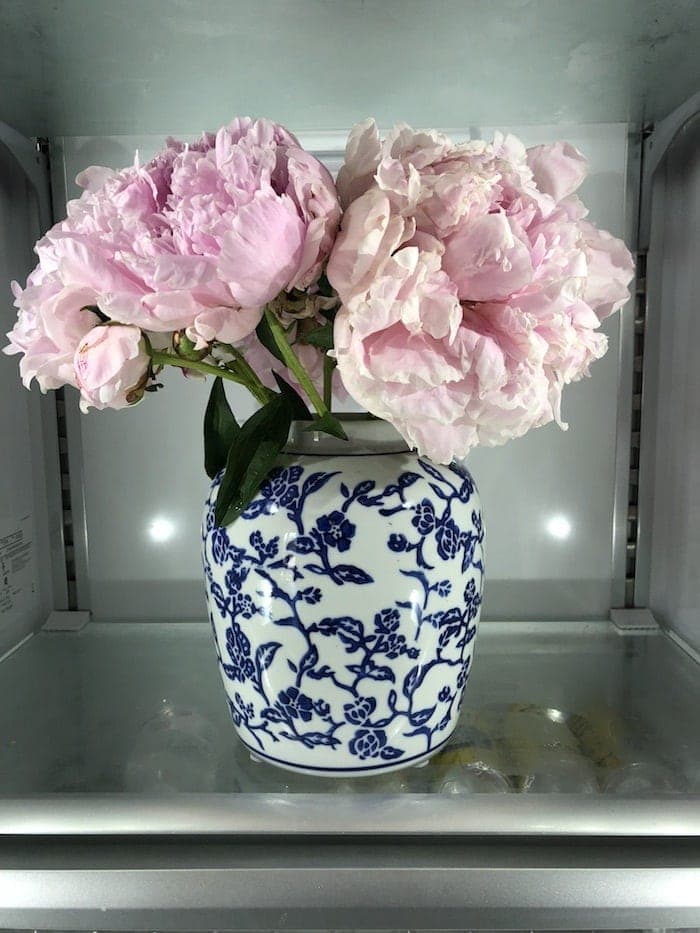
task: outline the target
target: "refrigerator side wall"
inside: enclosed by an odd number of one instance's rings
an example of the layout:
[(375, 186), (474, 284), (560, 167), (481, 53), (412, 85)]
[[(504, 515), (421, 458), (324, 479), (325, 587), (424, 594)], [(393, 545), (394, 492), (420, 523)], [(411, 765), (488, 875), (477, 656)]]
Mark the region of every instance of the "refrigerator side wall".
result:
[[(17, 357), (2, 356), (0, 360), (0, 548), (0, 656), (42, 625), (52, 608), (63, 608), (60, 594), (54, 594), (52, 553), (62, 554), (62, 529), (60, 507), (50, 510), (47, 489), (52, 488), (58, 475), (57, 449), (51, 451), (56, 458), (55, 469), (48, 483), (45, 461), (45, 436), (51, 438), (51, 428), (55, 429), (55, 403), (53, 396), (42, 398), (36, 386), (28, 393), (18, 377)], [(38, 198), (16, 157), (0, 142), (0, 282), (5, 283), (0, 308), (0, 346), (6, 346), (5, 334), (13, 327), (16, 314), (9, 289), (10, 280), (23, 280), (33, 265), (31, 246), (38, 235), (40, 227)], [(31, 144), (25, 140), (28, 152), (32, 153)]]
[[(649, 604), (660, 620), (700, 651), (700, 417), (700, 336), (698, 244), (700, 240), (700, 115), (696, 114), (677, 136), (657, 174), (649, 256), (650, 279), (654, 275), (650, 312), (655, 318), (653, 332), (653, 363), (649, 376), (655, 387), (655, 413), (652, 442), (654, 446), (653, 478), (653, 504), (649, 531), (651, 538), (649, 592)], [(656, 193), (664, 193), (660, 204)]]

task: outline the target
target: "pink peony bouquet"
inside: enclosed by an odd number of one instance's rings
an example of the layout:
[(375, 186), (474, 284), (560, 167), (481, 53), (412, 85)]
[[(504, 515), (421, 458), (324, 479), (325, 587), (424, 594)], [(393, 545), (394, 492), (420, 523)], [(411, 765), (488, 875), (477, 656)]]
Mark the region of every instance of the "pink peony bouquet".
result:
[[(20, 372), (26, 387), (35, 379), (43, 391), (70, 384), (79, 390), (81, 409), (125, 408), (162, 387), (157, 378), (165, 366), (176, 366), (186, 375), (215, 376), (205, 420), (205, 466), (211, 477), (226, 469), (217, 502), (217, 520), (232, 522), (256, 492), (284, 446), (292, 420), (308, 420), (313, 428), (343, 437), (343, 427), (332, 412), (333, 393), (344, 390), (370, 413), (391, 423), (418, 452), (442, 464), (465, 456), (474, 446), (500, 444), (560, 417), (562, 387), (583, 377), (608, 348), (599, 323), (627, 302), (634, 263), (624, 243), (586, 221), (586, 209), (575, 193), (588, 171), (585, 157), (566, 142), (526, 149), (514, 135), (456, 144), (444, 135), (400, 125), (383, 141), (371, 119), (352, 129), (338, 180), (284, 128), (267, 120), (240, 119), (190, 144), (171, 140), (153, 160), (118, 171), (92, 166), (77, 177), (84, 194), (68, 204), (67, 215), (35, 245), (39, 261), (23, 289), (13, 282), (18, 317), (4, 352), (21, 354)], [(246, 386), (261, 408), (240, 427), (227, 403), (222, 379)]]

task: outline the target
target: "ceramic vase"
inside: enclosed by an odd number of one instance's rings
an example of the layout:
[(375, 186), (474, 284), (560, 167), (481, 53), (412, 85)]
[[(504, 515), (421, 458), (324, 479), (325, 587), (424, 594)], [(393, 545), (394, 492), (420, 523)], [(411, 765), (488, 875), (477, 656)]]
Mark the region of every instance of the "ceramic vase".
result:
[(349, 441), (340, 441), (295, 422), (281, 462), (239, 519), (226, 528), (214, 526), (214, 507), (221, 476), (214, 480), (204, 513), (202, 544), (208, 611), (231, 716), (239, 737), (254, 755), (283, 768), (326, 776), (370, 775), (419, 764), (443, 748), (455, 727), (471, 667), (482, 597), (484, 536), (479, 499), (473, 479), (465, 468), (438, 466), (410, 451), (395, 430), (382, 421), (349, 416), (343, 422)]

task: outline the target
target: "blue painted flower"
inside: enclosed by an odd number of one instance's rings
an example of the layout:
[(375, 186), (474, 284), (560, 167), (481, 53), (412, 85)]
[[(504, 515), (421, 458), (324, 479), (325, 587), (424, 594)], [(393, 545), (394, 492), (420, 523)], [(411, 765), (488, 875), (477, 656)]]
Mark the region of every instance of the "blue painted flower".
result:
[(434, 588), (437, 595), (443, 598), (447, 597), (450, 593), (452, 588), (452, 583), (448, 580), (442, 580), (437, 583)]
[(235, 692), (233, 702), (229, 698), (228, 703), (231, 717), (235, 725), (239, 726), (242, 722), (246, 723), (254, 717), (254, 709), (253, 704), (245, 702), (239, 693)]
[(297, 483), (303, 472), (303, 468), (297, 465), (284, 468), (278, 468), (272, 471), (261, 486), (261, 494), (269, 503), (284, 507), (290, 506), (298, 499), (299, 493)]
[(441, 702), (448, 702), (451, 697), (451, 692), (449, 686), (444, 686), (438, 695), (438, 700)]
[(235, 615), (241, 614), (244, 618), (249, 619), (259, 611), (254, 604), (250, 595), (246, 594), (237, 593), (234, 602)]
[(330, 706), (327, 702), (322, 699), (318, 699), (313, 702), (313, 707), (316, 713), (321, 717), (325, 717), (330, 715)]
[(454, 558), (459, 551), (461, 540), (461, 534), (459, 529), (454, 520), (450, 518), (440, 524), (436, 537), (438, 554), (442, 559), (447, 560)]
[(361, 697), (356, 700), (343, 706), (346, 720), (350, 723), (357, 725), (365, 724), (376, 708), (376, 700), (371, 697), (365, 698)]
[(242, 683), (252, 678), (254, 674), (254, 666), (250, 656), (250, 642), (237, 623), (233, 622), (226, 632), (226, 647), (231, 663), (223, 665), (224, 671), (230, 679), (237, 680)]
[(310, 697), (300, 692), (296, 686), (291, 686), (279, 693), (276, 706), (292, 719), (299, 719), (305, 722), (311, 721), (313, 711), (313, 702)]
[(317, 605), (321, 600), (322, 596), (320, 588), (312, 586), (303, 589), (299, 595), (304, 602), (310, 605)]
[(222, 565), (227, 562), (231, 555), (232, 549), (226, 528), (220, 527), (214, 530), (212, 534), (211, 543), (212, 556), (216, 564)]
[(383, 729), (372, 730), (364, 729), (358, 729), (349, 744), (349, 749), (352, 754), (358, 756), (361, 760), (378, 757), (381, 751), (387, 745), (387, 736)]
[(467, 611), (467, 620), (471, 621), (475, 618), (482, 603), (482, 598), (481, 594), (477, 589), (475, 580), (471, 579), (465, 588), (464, 597), (465, 607)]
[(388, 659), (396, 659), (406, 652), (406, 640), (403, 634), (392, 633), (385, 638), (383, 652)]
[(349, 549), (357, 527), (348, 520), (341, 511), (335, 510), (329, 514), (320, 517), (317, 522), (317, 527), (322, 536), (324, 543), (329, 547), (336, 547), (339, 551), (343, 552)]
[(393, 533), (389, 536), (388, 543), (389, 550), (399, 553), (406, 551), (409, 546), (409, 542), (405, 535), (397, 533)]
[(385, 608), (375, 615), (374, 621), (376, 632), (384, 634), (388, 634), (394, 632), (399, 628), (400, 620), (400, 616), (398, 610), (394, 608)]
[(226, 587), (230, 593), (235, 593), (239, 591), (247, 578), (250, 570), (247, 567), (238, 565), (238, 567), (233, 567), (226, 572), (225, 579)]
[(425, 498), (422, 501), (416, 504), (411, 522), (421, 535), (426, 535), (433, 531), (435, 527), (436, 521), (435, 509), (431, 501)]

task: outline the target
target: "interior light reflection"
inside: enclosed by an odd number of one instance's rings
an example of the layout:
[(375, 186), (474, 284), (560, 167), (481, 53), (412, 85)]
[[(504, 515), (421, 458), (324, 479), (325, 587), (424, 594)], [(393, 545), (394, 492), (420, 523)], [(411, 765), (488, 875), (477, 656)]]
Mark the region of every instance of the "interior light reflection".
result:
[(546, 525), (546, 530), (550, 536), (558, 540), (565, 540), (570, 537), (572, 530), (572, 526), (570, 520), (564, 515), (558, 514), (549, 518)]
[(153, 518), (148, 527), (148, 535), (152, 541), (159, 543), (163, 543), (171, 539), (175, 532), (175, 524), (167, 518), (160, 516)]

